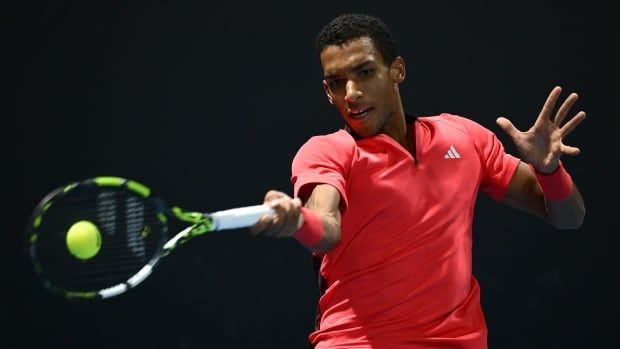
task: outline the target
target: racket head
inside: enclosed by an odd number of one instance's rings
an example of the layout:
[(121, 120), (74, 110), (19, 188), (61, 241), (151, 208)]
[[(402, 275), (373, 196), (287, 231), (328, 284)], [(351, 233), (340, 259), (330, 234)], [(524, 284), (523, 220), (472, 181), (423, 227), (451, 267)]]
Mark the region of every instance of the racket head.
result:
[[(69, 299), (102, 299), (120, 294), (137, 285), (147, 277), (163, 255), (163, 247), (168, 238), (168, 209), (162, 199), (152, 194), (150, 189), (139, 182), (119, 177), (96, 177), (62, 186), (52, 191), (36, 206), (27, 224), (27, 238), (28, 252), (34, 271), (46, 290), (56, 295)], [(98, 228), (101, 243), (98, 252), (90, 258), (76, 258), (67, 247), (67, 233), (74, 223), (85, 220), (91, 222)]]

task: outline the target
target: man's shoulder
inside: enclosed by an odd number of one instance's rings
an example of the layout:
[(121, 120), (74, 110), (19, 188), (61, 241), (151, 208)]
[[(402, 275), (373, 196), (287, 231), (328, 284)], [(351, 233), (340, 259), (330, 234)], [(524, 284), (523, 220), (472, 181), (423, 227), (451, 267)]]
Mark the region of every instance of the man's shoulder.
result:
[(448, 113), (444, 112), (436, 115), (430, 115), (418, 116), (417, 119), (423, 122), (436, 123), (464, 123), (476, 122), (466, 117), (458, 114)]
[(427, 116), (421, 116), (416, 119), (423, 123), (432, 124), (436, 127), (455, 127), (470, 132), (474, 131), (478, 132), (486, 129), (483, 125), (472, 119), (461, 115), (449, 113), (440, 113), (442, 114)]
[(294, 162), (314, 159), (311, 161), (347, 162), (351, 160), (355, 152), (355, 141), (351, 135), (346, 131), (342, 129), (331, 133), (312, 136), (303, 143), (295, 155)]
[(309, 138), (302, 146), (303, 147), (309, 146), (332, 147), (350, 147), (354, 145), (355, 141), (353, 137), (344, 129), (339, 130), (325, 134), (315, 135)]

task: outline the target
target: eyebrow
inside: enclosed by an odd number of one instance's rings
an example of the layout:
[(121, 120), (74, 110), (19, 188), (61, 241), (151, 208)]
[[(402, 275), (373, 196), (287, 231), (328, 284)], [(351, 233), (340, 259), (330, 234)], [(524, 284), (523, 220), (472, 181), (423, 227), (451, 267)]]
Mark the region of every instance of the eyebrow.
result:
[[(370, 60), (367, 60), (357, 65), (350, 69), (352, 71), (358, 71), (364, 68), (369, 65), (374, 64), (374, 61)], [(336, 74), (331, 73), (323, 77), (326, 80), (332, 79), (338, 76)]]

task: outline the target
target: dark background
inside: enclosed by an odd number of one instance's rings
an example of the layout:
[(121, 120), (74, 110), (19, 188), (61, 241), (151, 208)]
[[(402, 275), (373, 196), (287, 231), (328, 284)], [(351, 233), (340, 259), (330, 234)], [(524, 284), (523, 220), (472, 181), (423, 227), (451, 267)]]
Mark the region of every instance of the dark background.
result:
[(307, 348), (306, 338), (312, 327), (317, 294), (309, 253), (293, 240), (253, 238), (242, 229), (199, 239), (179, 248), (140, 287), (123, 296), (100, 303), (68, 303), (45, 294), (32, 273), (24, 249), (24, 230), (29, 214), (43, 196), (58, 185), (98, 175), (130, 177), (151, 187), (171, 204), (207, 211), (258, 203), (271, 187), (290, 193), (290, 161), (300, 145), (311, 135), (330, 132), (342, 126), (337, 112), (328, 105), (320, 85), (321, 71), (312, 47), (315, 35), (330, 18), (345, 11), (362, 11), (382, 17), (390, 25), (409, 72), (401, 90), (406, 112), (421, 115), (449, 112), (469, 117), (497, 132), (509, 151), (514, 152), (511, 142), (493, 122), (499, 115), (510, 117), (518, 128), (529, 128), (554, 84), (581, 95), (573, 111), (585, 110), (589, 116), (565, 141), (582, 149), (581, 156), (562, 159), (584, 195), (588, 212), (581, 230), (559, 231), (539, 220), (481, 197), (475, 217), (474, 271), (482, 286), (482, 301), (488, 324), (490, 348), (612, 348), (618, 329), (617, 248), (617, 130), (617, 69), (619, 33), (614, 11), (601, 1), (557, 2), (502, 2), (477, 0), (464, 2), (316, 1), (297, 3), (176, 1), (172, 2), (130, 1), (20, 2), (4, 13), (16, 16), (8, 27), (8, 56), (15, 65), (6, 75), (11, 83), (2, 130), (4, 197), (2, 287), (3, 347), (28, 348)]

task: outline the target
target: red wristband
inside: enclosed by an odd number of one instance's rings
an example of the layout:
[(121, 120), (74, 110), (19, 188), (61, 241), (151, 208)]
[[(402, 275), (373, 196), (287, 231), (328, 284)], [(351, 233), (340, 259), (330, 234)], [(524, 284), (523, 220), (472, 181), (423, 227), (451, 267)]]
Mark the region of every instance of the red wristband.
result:
[(304, 217), (304, 223), (302, 227), (294, 234), (294, 237), (302, 244), (309, 247), (314, 246), (318, 244), (322, 238), (324, 234), (324, 230), (322, 221), (319, 215), (312, 211), (302, 206), (301, 211)]
[(533, 170), (535, 175), (544, 195), (547, 199), (559, 201), (565, 199), (570, 196), (573, 190), (573, 182), (571, 177), (565, 169), (561, 162), (559, 162), (558, 166), (552, 174), (544, 174), (539, 172), (531, 165), (530, 165)]

